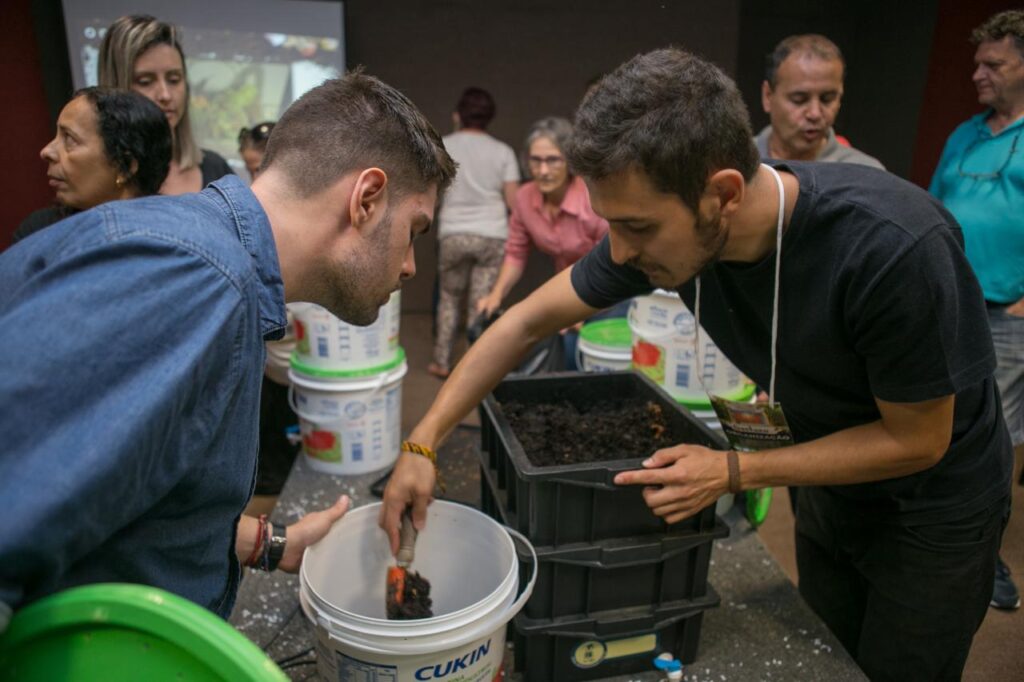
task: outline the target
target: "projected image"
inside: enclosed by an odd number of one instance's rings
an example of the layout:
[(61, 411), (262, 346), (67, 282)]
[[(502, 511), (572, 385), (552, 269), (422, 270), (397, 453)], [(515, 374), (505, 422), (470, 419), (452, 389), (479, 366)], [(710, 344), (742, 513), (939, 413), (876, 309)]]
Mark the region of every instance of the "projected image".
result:
[[(190, 110), (193, 131), (200, 146), (224, 156), (238, 173), (243, 167), (238, 157), (237, 138), (240, 129), (265, 120), (276, 121), (289, 104), (309, 89), (344, 72), (344, 59), (340, 4), (263, 0), (243, 4), (231, 12), (229, 6), (215, 4), (206, 8), (196, 0), (179, 0), (175, 12), (152, 13), (181, 27), (191, 93)], [(97, 84), (99, 48), (108, 26), (120, 15), (145, 11), (141, 6), (127, 11), (116, 1), (108, 0), (106, 8), (101, 1), (86, 11), (79, 3), (64, 2), (65, 16), (75, 87)]]

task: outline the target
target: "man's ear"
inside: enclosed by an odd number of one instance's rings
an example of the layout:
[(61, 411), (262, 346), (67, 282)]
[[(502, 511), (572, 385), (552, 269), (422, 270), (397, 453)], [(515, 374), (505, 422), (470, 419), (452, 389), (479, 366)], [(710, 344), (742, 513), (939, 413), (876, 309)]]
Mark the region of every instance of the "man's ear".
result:
[(761, 90), (762, 102), (762, 106), (765, 113), (770, 113), (771, 107), (771, 101), (772, 88), (768, 80), (763, 80)]
[(738, 210), (745, 194), (746, 183), (741, 172), (735, 169), (722, 169), (711, 175), (705, 188), (704, 199), (717, 200), (722, 216), (727, 217)]
[(381, 169), (374, 167), (363, 170), (356, 179), (350, 199), (350, 212), (352, 225), (358, 229), (372, 223), (386, 211), (388, 199), (388, 178), (386, 173)]

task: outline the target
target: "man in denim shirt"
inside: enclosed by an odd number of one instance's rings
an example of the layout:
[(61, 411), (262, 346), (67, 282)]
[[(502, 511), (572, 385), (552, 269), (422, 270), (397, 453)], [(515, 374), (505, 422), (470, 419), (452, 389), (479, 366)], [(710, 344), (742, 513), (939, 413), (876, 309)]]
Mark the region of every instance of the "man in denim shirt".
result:
[[(430, 226), (437, 198), (454, 176), (454, 166), (435, 131), (407, 98), (375, 79), (357, 72), (309, 91), (283, 115), (268, 144), (263, 171), (251, 190), (235, 176), (224, 177), (198, 194), (111, 203), (68, 219), (23, 241), (0, 256), (0, 371), (4, 384), (0, 424), (0, 494), (6, 517), (0, 538), (0, 613), (0, 631), (11, 609), (68, 586), (107, 581), (144, 583), (171, 590), (226, 617), (233, 606), (242, 561), (254, 552), (259, 521), (241, 515), (252, 491), (256, 461), (259, 387), (264, 363), (264, 341), (283, 335), (286, 301), (313, 301), (353, 324), (369, 324), (400, 281), (415, 274), (412, 240)], [(315, 542), (348, 507), (346, 498), (327, 511), (311, 514), (288, 529), (281, 569), (296, 571), (305, 545)]]

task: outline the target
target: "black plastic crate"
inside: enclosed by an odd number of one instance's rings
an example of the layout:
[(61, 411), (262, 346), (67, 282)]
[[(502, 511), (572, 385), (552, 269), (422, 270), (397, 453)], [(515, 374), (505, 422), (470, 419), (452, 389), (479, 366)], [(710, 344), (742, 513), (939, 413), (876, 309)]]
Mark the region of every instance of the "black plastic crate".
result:
[(527, 404), (547, 404), (565, 401), (582, 410), (597, 401), (612, 398), (627, 402), (652, 402), (661, 406), (671, 442), (695, 444), (726, 450), (726, 442), (642, 374), (627, 371), (595, 374), (558, 374), (504, 380), (481, 405), (481, 456), (495, 473), (497, 488), (506, 493), (506, 508), (514, 517), (515, 527), (535, 544), (556, 546), (564, 544), (678, 531), (708, 532), (716, 526), (714, 504), (689, 519), (670, 525), (654, 515), (642, 499), (642, 486), (615, 486), (612, 480), (618, 472), (639, 468), (649, 452), (623, 452), (621, 459), (568, 465), (537, 467), (530, 462), (501, 409), (501, 403), (512, 400)]
[(696, 658), (703, 615), (705, 610), (718, 604), (718, 596), (712, 591), (705, 598), (667, 605), (657, 609), (625, 609), (615, 612), (606, 612), (598, 618), (571, 620), (563, 620), (554, 624), (537, 624), (521, 614), (514, 619), (515, 670), (523, 673), (526, 682), (572, 682), (654, 670), (653, 659), (666, 651), (685, 664), (693, 662)]
[[(598, 612), (640, 606), (658, 606), (671, 602), (702, 597), (708, 593), (707, 577), (713, 541), (729, 535), (729, 528), (719, 521), (709, 532), (686, 531), (655, 536), (641, 536), (559, 546), (537, 546), (538, 575), (532, 596), (522, 611), (529, 619), (546, 619), (570, 616), (581, 617)], [(482, 468), (482, 509), (498, 521), (513, 526), (515, 520), (502, 508), (501, 493), (494, 490), (493, 471)], [(520, 584), (528, 580), (531, 568), (523, 565)]]

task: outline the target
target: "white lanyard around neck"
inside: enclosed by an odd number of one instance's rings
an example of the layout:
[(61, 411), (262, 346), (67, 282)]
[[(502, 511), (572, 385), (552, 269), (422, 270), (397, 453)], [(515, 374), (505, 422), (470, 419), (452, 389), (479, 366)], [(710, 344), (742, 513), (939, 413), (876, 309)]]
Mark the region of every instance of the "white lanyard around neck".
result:
[[(784, 221), (785, 199), (785, 190), (780, 176), (776, 170), (770, 166), (761, 164), (771, 172), (775, 179), (778, 188), (779, 202), (776, 231), (776, 244), (774, 284), (771, 341), (771, 372), (769, 390), (769, 405), (775, 406), (774, 396), (775, 392), (778, 326), (778, 316), (780, 293), (780, 276), (782, 241)], [(698, 274), (695, 280), (695, 302), (694, 311), (696, 327), (694, 345), (696, 366), (699, 370), (698, 375), (703, 385), (703, 366), (700, 359), (700, 300), (701, 282)]]

